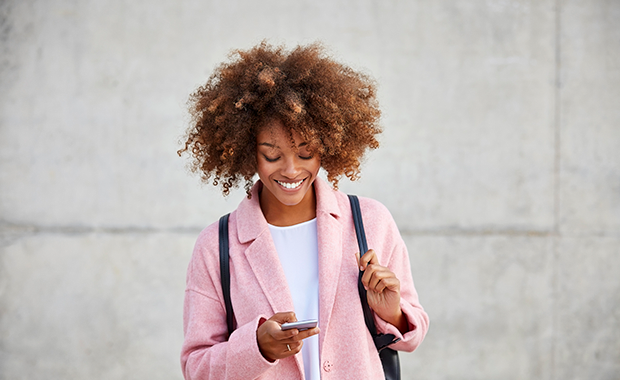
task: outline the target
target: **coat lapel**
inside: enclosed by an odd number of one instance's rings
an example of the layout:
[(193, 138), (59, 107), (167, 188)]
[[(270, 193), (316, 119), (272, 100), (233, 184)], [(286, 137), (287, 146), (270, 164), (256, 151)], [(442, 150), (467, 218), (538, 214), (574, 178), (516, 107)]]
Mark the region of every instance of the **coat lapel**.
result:
[[(315, 180), (315, 188), (317, 196), (317, 222), (318, 244), (319, 276), (319, 294), (320, 324), (323, 329), (327, 329), (333, 308), (337, 291), (342, 262), (342, 238), (343, 228), (340, 221), (340, 209), (333, 190), (326, 183), (319, 179)], [(321, 334), (321, 340), (326, 334)]]
[(272, 238), (267, 223), (261, 210), (258, 200), (258, 192), (262, 183), (258, 182), (254, 187), (252, 193), (252, 199), (244, 199), (239, 206), (236, 213), (236, 222), (239, 239), (242, 244), (249, 244), (245, 251), (245, 255), (263, 292), (270, 304), (273, 313), (289, 311), (294, 309), (291, 293)]

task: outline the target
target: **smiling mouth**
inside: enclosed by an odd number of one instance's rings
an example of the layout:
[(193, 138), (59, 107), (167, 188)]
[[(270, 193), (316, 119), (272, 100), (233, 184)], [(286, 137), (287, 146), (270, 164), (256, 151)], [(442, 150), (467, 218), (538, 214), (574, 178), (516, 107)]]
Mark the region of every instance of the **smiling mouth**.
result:
[(293, 182), (289, 183), (290, 182), (284, 182), (276, 180), (276, 182), (286, 189), (295, 189), (299, 187), (305, 180), (306, 179), (303, 179), (297, 182)]

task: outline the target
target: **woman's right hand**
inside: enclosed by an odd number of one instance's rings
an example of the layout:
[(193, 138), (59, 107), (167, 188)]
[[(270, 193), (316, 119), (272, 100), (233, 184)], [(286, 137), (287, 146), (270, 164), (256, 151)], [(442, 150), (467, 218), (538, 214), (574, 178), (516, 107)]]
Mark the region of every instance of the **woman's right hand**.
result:
[(301, 351), (303, 344), (303, 340), (320, 332), (318, 327), (300, 332), (296, 329), (292, 329), (283, 331), (280, 326), (284, 323), (298, 321), (294, 312), (283, 312), (274, 315), (259, 326), (257, 330), (257, 342), (262, 355), (268, 360), (272, 362), (276, 360), (285, 358), (296, 354)]

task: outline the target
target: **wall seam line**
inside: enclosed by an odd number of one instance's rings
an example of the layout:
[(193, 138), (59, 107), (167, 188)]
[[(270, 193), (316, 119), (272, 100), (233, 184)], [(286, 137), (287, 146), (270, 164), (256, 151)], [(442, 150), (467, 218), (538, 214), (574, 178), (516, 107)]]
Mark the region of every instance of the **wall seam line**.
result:
[(561, 76), (561, 0), (554, 0), (554, 16), (555, 20), (554, 31), (554, 53), (555, 57), (554, 90), (554, 123), (553, 127), (554, 133), (554, 191), (553, 195), (554, 199), (554, 235), (551, 239), (551, 253), (552, 257), (551, 262), (552, 266), (551, 271), (552, 276), (551, 281), (552, 290), (551, 327), (551, 337), (550, 378), (555, 380), (557, 368), (557, 333), (559, 281), (559, 273), (558, 269), (559, 255), (560, 219), (560, 193), (561, 145), (561, 86), (562, 88)]

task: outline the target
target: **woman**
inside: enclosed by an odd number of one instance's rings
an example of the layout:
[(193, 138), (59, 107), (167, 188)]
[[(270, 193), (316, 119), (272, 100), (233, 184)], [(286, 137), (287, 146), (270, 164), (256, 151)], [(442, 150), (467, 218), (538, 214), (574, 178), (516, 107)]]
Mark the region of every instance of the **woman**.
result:
[[(192, 120), (183, 152), (191, 153), (193, 170), (199, 172), (205, 180), (221, 186), (225, 195), (243, 180), (248, 195), (231, 215), (229, 222), (231, 296), (236, 330), (228, 337), (219, 269), (218, 223), (212, 224), (200, 233), (188, 270), (184, 315), (185, 338), (181, 359), (185, 379), (383, 379), (383, 369), (371, 336), (365, 324), (357, 287), (359, 269), (365, 272), (362, 279), (379, 333), (391, 333), (401, 340), (389, 347), (398, 350), (412, 351), (422, 342), (428, 328), (428, 317), (419, 303), (411, 276), (406, 247), (390, 214), (384, 206), (371, 199), (359, 198), (370, 250), (360, 258), (348, 196), (336, 190), (342, 174), (353, 180), (358, 179), (360, 162), (366, 150), (379, 147), (375, 137), (380, 131), (374, 85), (370, 79), (326, 57), (320, 45), (301, 46), (290, 52), (263, 43), (248, 51), (237, 51), (235, 59), (219, 67), (206, 84), (190, 97)], [(311, 318), (319, 320), (318, 327), (304, 331), (281, 329), (282, 323)], [(325, 170), (332, 187), (317, 176), (321, 167)], [(252, 183), (257, 173), (259, 181)]]

